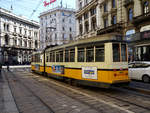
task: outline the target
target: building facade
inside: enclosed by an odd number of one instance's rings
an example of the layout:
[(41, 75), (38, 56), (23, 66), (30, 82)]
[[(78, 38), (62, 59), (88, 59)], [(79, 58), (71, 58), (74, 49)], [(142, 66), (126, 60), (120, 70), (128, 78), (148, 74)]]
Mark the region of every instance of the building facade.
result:
[(24, 17), (18, 16), (9, 11), (5, 9), (0, 8), (0, 41), (1, 55), (1, 59), (5, 64), (9, 62), (11, 64), (29, 64), (31, 61), (31, 56), (32, 52), (39, 49), (39, 24), (36, 22), (25, 19)]
[(61, 45), (65, 43), (67, 43), (72, 40), (74, 40), (74, 38), (76, 34), (76, 27), (75, 14), (75, 10), (71, 9), (69, 9), (61, 7), (56, 7), (56, 8), (48, 10), (48, 11), (41, 13), (39, 17), (40, 19), (40, 48), (41, 50), (45, 48), (47, 46)]
[[(121, 38), (122, 37), (132, 43), (130, 45), (133, 49), (134, 47), (134, 53), (131, 49), (131, 53), (137, 54), (134, 56), (145, 56), (142, 54), (144, 54), (149, 51), (149, 55), (150, 54), (150, 50), (148, 46), (149, 45), (150, 33), (149, 34), (150, 28), (150, 0), (76, 0), (77, 10), (76, 17), (77, 25), (76, 27), (77, 31), (77, 35), (76, 40), (80, 39), (91, 38), (95, 36), (100, 35), (111, 33), (115, 33), (121, 35)], [(135, 47), (142, 45), (143, 44), (146, 46), (141, 46), (140, 49)]]
[(126, 14), (124, 4), (124, 0), (76, 0), (76, 5), (77, 3), (78, 10), (76, 14), (77, 24), (77, 39), (89, 38), (94, 36), (101, 35), (108, 33), (113, 33), (122, 34), (124, 31), (123, 27), (125, 26), (124, 24), (126, 20), (126, 18), (125, 20)]

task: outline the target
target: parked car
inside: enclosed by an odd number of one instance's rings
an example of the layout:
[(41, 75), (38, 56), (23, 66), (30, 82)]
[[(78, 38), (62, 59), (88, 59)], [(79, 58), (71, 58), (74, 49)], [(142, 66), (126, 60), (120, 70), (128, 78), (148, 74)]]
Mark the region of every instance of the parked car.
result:
[(129, 75), (130, 79), (141, 80), (146, 83), (150, 82), (150, 62), (131, 62), (133, 63), (129, 63)]

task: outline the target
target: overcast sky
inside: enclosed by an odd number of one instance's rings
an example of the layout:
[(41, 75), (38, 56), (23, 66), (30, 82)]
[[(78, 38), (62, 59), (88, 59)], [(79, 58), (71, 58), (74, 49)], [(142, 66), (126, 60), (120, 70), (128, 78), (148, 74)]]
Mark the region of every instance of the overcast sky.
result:
[[(61, 0), (56, 0), (56, 2), (46, 7), (44, 7), (43, 2), (45, 1), (49, 2), (51, 0), (0, 0), (0, 7), (10, 10), (11, 9), (11, 5), (12, 3), (13, 13), (14, 13), (18, 15), (20, 15), (24, 16), (29, 19), (39, 21), (39, 18), (38, 17), (40, 13), (49, 9), (54, 8), (57, 6), (60, 6)], [(75, 9), (75, 0), (62, 0), (63, 5), (64, 7), (73, 8)], [(37, 9), (36, 8), (38, 9), (36, 11), (32, 17), (30, 16), (33, 14), (33, 10)]]

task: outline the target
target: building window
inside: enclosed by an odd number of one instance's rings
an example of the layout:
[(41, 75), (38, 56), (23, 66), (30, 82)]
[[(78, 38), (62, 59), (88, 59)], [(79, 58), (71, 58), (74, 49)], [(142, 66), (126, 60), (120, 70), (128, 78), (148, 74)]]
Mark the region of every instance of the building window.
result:
[(69, 19), (69, 23), (72, 23), (71, 19)]
[(27, 31), (25, 29), (25, 35), (27, 35)]
[(16, 27), (14, 27), (14, 31), (16, 34)]
[(145, 1), (143, 5), (143, 10), (144, 12), (143, 13), (145, 14), (149, 12), (149, 2), (147, 1)]
[(9, 25), (7, 25), (7, 31), (9, 31)]
[(128, 11), (128, 17), (129, 21), (132, 21), (133, 17), (133, 11), (131, 7)]
[(63, 32), (62, 37), (62, 39), (65, 40), (65, 34)]
[(96, 8), (94, 8), (90, 10), (91, 16), (92, 16), (96, 14)]
[(104, 12), (107, 12), (108, 11), (108, 7), (106, 2), (104, 5)]
[(9, 39), (8, 35), (5, 35), (5, 44), (8, 45), (9, 45)]
[(34, 35), (37, 39), (38, 33), (37, 32), (34, 32)]
[(84, 19), (88, 19), (89, 16), (88, 13), (85, 13), (84, 15)]
[(29, 36), (31, 36), (31, 31), (29, 31)]
[(82, 1), (80, 1), (79, 5), (79, 9), (83, 8), (82, 7)]
[(18, 29), (20, 30), (20, 34), (22, 34), (22, 28)]
[(95, 30), (96, 28), (96, 18), (92, 18), (92, 29)]
[(85, 22), (85, 32), (88, 32), (89, 30), (89, 22), (87, 22), (89, 21)]
[(108, 27), (108, 19), (106, 19), (108, 18), (104, 19), (104, 28)]
[(69, 35), (71, 41), (72, 40), (73, 40), (72, 34)]
[(65, 28), (63, 27), (62, 26), (62, 30), (65, 31)]
[(88, 2), (88, 0), (85, 0), (85, 6)]
[(6, 29), (6, 24), (4, 24), (4, 32)]
[[(38, 48), (38, 43), (36, 39), (35, 44), (35, 48)], [(31, 43), (31, 42), (30, 41), (30, 43)]]
[(116, 6), (116, 0), (112, 0), (112, 8), (115, 8)]
[(65, 22), (65, 19), (62, 19), (62, 22)]
[(17, 45), (17, 41), (18, 40), (14, 39), (14, 45)]
[(70, 32), (72, 32), (72, 28), (70, 26)]
[(80, 24), (79, 27), (79, 31), (80, 35), (82, 35), (83, 29), (82, 24)]
[(117, 18), (115, 14), (112, 18), (112, 24), (116, 24), (117, 22)]
[(55, 34), (55, 39), (57, 42), (57, 34)]

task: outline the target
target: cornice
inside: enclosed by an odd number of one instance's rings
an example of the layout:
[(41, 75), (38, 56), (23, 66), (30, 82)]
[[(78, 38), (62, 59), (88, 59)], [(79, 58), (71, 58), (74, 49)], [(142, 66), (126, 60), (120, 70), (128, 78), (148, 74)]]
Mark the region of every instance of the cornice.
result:
[(77, 11), (75, 16), (78, 17), (85, 13), (86, 11), (87, 13), (87, 9), (93, 8), (92, 7), (97, 5), (98, 4), (98, 0), (94, 0), (90, 2), (81, 9)]
[(4, 9), (0, 8), (0, 16), (4, 16), (9, 18), (12, 19), (22, 22), (26, 24), (28, 24), (35, 27), (39, 28), (39, 24), (31, 21), (23, 18), (12, 13), (11, 12)]

